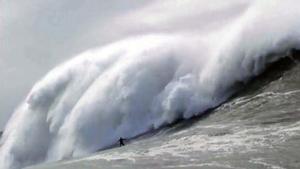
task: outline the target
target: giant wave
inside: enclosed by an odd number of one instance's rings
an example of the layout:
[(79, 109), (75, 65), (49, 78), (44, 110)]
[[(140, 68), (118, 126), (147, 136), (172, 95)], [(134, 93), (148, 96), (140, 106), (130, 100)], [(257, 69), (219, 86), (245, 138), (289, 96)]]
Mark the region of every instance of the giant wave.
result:
[(35, 84), (25, 100), (15, 112), (7, 125), (1, 141), (0, 160), (0, 169), (16, 169), (46, 161), (53, 161), (73, 157), (83, 156), (112, 145), (121, 137), (129, 138), (174, 122), (181, 118), (191, 118), (219, 105), (237, 91), (236, 84), (245, 83), (255, 76), (259, 74), (271, 63), (279, 59), (285, 52), (287, 57), (289, 48), (300, 48), (300, 11), (296, 1), (252, 1), (240, 16), (223, 27), (204, 32), (195, 30), (185, 31), (177, 31), (170, 33), (150, 33), (131, 37), (99, 48), (86, 51), (49, 72), (44, 78)]

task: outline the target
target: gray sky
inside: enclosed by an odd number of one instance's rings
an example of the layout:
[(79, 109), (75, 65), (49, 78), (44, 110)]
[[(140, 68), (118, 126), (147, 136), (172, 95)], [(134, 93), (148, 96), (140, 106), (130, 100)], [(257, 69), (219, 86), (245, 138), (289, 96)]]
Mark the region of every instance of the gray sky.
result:
[(128, 0), (124, 1), (116, 0), (61, 0), (57, 1), (47, 0), (0, 0), (0, 75), (2, 78), (0, 92), (0, 129), (2, 130), (9, 117), (12, 113), (26, 96), (33, 84), (52, 68), (63, 61), (89, 48), (104, 44), (116, 39), (121, 38), (122, 34), (115, 35), (111, 32), (107, 33), (111, 20), (120, 15), (125, 14), (136, 9), (146, 4), (146, 0)]

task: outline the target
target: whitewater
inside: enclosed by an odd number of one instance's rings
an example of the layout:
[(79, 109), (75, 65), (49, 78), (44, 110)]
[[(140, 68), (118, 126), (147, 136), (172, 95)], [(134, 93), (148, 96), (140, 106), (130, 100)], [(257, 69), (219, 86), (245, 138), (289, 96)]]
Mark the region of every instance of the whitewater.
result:
[[(200, 115), (207, 110), (217, 107), (240, 89), (239, 87), (264, 71), (267, 66), (285, 56), (289, 56), (290, 49), (300, 49), (300, 2), (295, 0), (280, 1), (276, 0), (269, 1), (265, 0), (245, 1), (241, 0), (228, 3), (221, 2), (215, 9), (211, 7), (193, 20), (196, 24), (189, 29), (185, 28), (175, 28), (171, 31), (151, 32), (135, 35), (97, 48), (87, 50), (53, 69), (43, 78), (35, 84), (23, 102), (16, 110), (7, 125), (1, 139), (0, 164), (0, 169), (18, 169), (38, 163), (54, 161), (87, 155), (115, 144), (120, 137), (130, 138), (175, 122), (180, 119), (188, 119), (194, 116)], [(220, 15), (218, 20), (210, 20), (208, 14)], [(193, 6), (197, 1), (187, 1), (180, 5)], [(176, 12), (173, 17), (182, 20)], [(232, 8), (236, 9), (236, 13), (232, 14)]]

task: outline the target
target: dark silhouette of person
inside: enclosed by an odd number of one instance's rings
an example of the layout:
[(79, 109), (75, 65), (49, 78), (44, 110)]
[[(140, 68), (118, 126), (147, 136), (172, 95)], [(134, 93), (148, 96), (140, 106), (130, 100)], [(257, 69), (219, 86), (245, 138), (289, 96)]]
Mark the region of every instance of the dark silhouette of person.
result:
[(125, 138), (124, 140), (121, 136), (119, 140), (120, 146), (120, 147), (123, 146), (125, 146), (124, 142)]

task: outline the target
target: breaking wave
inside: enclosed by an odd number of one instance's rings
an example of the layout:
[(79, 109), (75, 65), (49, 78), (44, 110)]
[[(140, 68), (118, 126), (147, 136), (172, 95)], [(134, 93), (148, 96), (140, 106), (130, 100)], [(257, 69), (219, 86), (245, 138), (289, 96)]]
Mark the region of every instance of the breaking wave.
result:
[(114, 144), (121, 137), (129, 138), (173, 122), (181, 118), (190, 118), (219, 105), (239, 89), (234, 86), (238, 83), (245, 83), (253, 77), (261, 73), (268, 65), (284, 56), (288, 56), (288, 50), (292, 48), (299, 48), (300, 40), (300, 13), (298, 1), (259, 1), (251, 3), (239, 17), (223, 27), (215, 29), (205, 33), (196, 30), (190, 31), (179, 31), (171, 33), (157, 33), (140, 35), (116, 42), (103, 47), (86, 51), (49, 72), (44, 78), (35, 84), (25, 100), (15, 112), (8, 124), (1, 140), (0, 169), (16, 169), (45, 161), (53, 161), (61, 159), (86, 155)]

